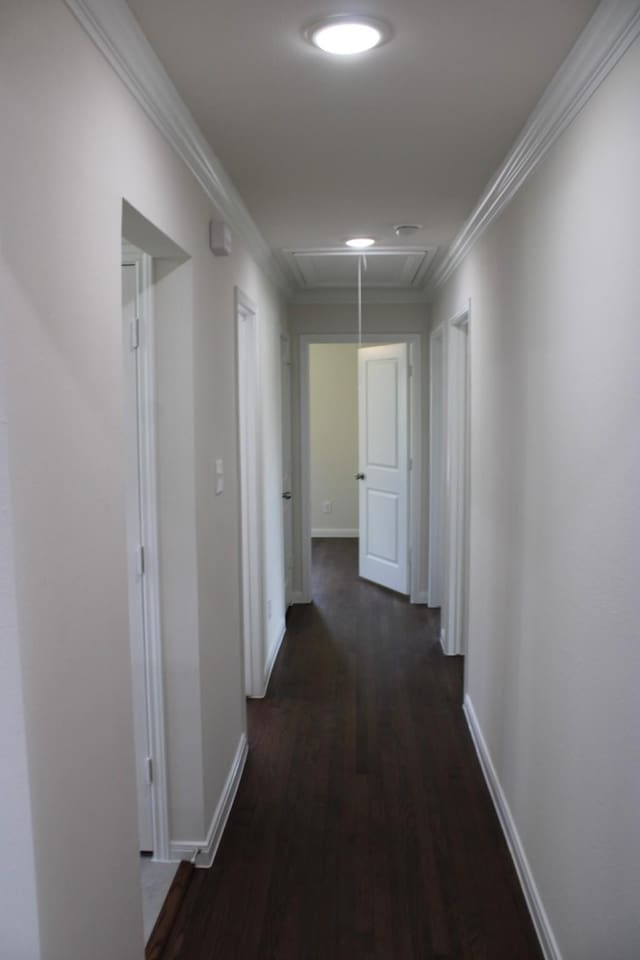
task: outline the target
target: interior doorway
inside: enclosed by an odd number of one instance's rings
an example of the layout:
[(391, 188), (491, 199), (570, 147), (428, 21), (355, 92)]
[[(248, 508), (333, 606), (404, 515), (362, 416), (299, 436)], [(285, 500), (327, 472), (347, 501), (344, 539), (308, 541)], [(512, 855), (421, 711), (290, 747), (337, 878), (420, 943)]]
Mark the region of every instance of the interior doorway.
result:
[(422, 565), (421, 482), (421, 378), (420, 335), (379, 335), (364, 336), (361, 350), (356, 335), (307, 335), (300, 337), (300, 434), (302, 513), (301, 542), (303, 597), (311, 600), (312, 541), (322, 538), (350, 538), (359, 540), (359, 575), (411, 597), (412, 602), (426, 602), (426, 564)]

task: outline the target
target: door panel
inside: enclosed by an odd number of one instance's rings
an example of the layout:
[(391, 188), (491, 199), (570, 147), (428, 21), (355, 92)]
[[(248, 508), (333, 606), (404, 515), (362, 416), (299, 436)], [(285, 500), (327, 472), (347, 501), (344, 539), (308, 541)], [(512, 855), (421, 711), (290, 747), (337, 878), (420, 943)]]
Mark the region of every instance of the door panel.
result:
[(367, 510), (368, 552), (371, 557), (384, 562), (395, 564), (399, 563), (398, 546), (399, 497), (395, 494), (370, 488), (367, 488)]
[(289, 355), (290, 342), (288, 338), (281, 337), (281, 388), (282, 410), (282, 443), (283, 475), (282, 481), (283, 499), (284, 576), (285, 582), (285, 608), (291, 604), (293, 572), (293, 531), (292, 508), (292, 434), (291, 411), (291, 365)]
[(409, 467), (408, 444), (408, 349), (405, 343), (362, 348), (358, 352), (359, 406), (360, 516), (360, 576), (404, 594), (408, 593), (409, 573), (408, 550), (408, 473)]

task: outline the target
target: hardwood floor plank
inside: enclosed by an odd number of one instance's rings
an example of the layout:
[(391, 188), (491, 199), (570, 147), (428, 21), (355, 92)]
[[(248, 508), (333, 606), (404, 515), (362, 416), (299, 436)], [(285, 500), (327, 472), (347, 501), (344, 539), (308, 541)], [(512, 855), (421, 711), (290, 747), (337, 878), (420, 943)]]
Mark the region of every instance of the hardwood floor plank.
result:
[(243, 779), (213, 869), (198, 872), (188, 889), (161, 960), (434, 960), (541, 960), (540, 950), (462, 713), (462, 659), (444, 657), (438, 643), (439, 619), (436, 612), (409, 604), (406, 599), (357, 578), (357, 540), (314, 541), (314, 603), (290, 611), (287, 634), (265, 700), (248, 702), (250, 754)]

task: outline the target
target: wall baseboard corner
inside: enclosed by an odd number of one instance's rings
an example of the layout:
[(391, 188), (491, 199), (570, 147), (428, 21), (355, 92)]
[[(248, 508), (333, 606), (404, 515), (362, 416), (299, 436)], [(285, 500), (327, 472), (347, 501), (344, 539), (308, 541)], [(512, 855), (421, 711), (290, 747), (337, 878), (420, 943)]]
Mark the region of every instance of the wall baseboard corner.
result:
[(291, 594), (290, 599), (290, 605), (304, 605), (309, 604), (313, 601), (308, 597), (301, 591), (296, 591)]
[(515, 867), (545, 960), (562, 960), (562, 956), (548, 918), (511, 811), (495, 768), (470, 697), (465, 694), (463, 709), (479, 761)]
[(211, 866), (215, 858), (243, 773), (248, 753), (248, 744), (246, 734), (242, 732), (218, 805), (214, 812), (206, 838), (198, 841), (178, 841), (170, 843), (170, 860), (177, 861), (193, 858), (195, 852), (199, 851), (196, 860), (196, 866), (206, 868)]
[(283, 620), (281, 624), (277, 639), (270, 651), (265, 665), (264, 678), (264, 682), (262, 690), (260, 694), (252, 699), (261, 699), (265, 697), (273, 668), (276, 660), (286, 632), (286, 622)]

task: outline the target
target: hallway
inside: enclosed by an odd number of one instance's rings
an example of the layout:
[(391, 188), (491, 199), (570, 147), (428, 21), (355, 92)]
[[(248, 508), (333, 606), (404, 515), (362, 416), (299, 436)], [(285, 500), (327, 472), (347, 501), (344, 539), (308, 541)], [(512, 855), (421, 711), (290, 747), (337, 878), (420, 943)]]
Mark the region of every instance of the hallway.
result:
[(292, 608), (288, 633), (265, 699), (248, 703), (250, 752), (242, 783), (213, 869), (196, 871), (163, 958), (201, 960), (205, 958), (303, 960), (474, 958), (526, 960), (540, 955), (527, 910), (462, 716), (462, 660), (443, 656), (436, 640), (438, 615), (357, 578), (356, 540), (315, 540), (313, 605)]

